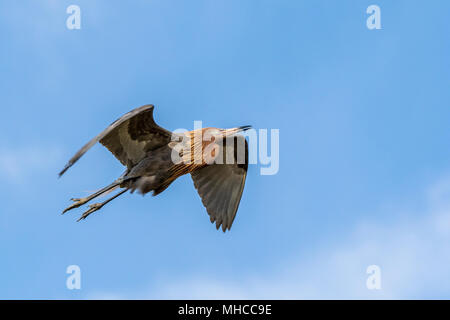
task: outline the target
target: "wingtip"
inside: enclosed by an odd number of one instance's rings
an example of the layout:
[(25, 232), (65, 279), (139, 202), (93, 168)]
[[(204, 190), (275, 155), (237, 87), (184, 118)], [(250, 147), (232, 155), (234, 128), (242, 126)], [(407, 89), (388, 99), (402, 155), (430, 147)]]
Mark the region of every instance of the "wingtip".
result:
[(67, 163), (69, 164), (66, 164), (64, 168), (59, 172), (58, 177), (58, 178), (62, 178), (60, 177), (70, 168), (72, 164), (71, 163)]

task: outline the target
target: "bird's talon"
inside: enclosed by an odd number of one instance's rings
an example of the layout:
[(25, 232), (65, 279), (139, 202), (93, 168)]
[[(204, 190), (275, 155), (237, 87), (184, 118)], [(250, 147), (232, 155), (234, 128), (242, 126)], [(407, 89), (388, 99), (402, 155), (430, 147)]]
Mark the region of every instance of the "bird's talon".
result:
[(101, 208), (102, 206), (102, 204), (100, 203), (93, 203), (95, 204), (91, 204), (89, 205), (90, 209), (95, 209), (97, 210)]
[(62, 213), (63, 214), (68, 211), (79, 207), (87, 202), (87, 199), (85, 198), (71, 198), (70, 200), (74, 202), (74, 203), (65, 209)]
[(96, 204), (91, 204), (89, 205), (89, 209), (85, 212), (82, 215), (77, 221), (78, 223), (81, 220), (83, 220), (92, 213), (102, 208), (103, 204), (101, 203), (94, 203)]

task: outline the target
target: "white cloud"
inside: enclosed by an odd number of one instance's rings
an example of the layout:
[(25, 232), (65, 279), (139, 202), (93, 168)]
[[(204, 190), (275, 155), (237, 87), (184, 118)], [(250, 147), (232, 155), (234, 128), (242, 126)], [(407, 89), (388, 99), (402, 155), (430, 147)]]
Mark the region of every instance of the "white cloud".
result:
[[(187, 280), (185, 275), (177, 279), (172, 279), (154, 287), (148, 292), (130, 295), (112, 295), (117, 298), (183, 299), (359, 299), (424, 298), (442, 298), (450, 296), (450, 282), (446, 281), (450, 259), (450, 179), (445, 179), (430, 188), (426, 196), (427, 208), (420, 214), (413, 212), (404, 214), (392, 213), (401, 217), (389, 225), (374, 224), (366, 221), (357, 225), (349, 237), (337, 244), (324, 247), (306, 259), (304, 253), (301, 260), (295, 257), (279, 265), (277, 269), (269, 274), (244, 274), (239, 280), (229, 281), (220, 281), (211, 276), (203, 276), (191, 275)], [(366, 270), (368, 266), (374, 264), (381, 267), (381, 290), (369, 290), (366, 286), (367, 275)]]

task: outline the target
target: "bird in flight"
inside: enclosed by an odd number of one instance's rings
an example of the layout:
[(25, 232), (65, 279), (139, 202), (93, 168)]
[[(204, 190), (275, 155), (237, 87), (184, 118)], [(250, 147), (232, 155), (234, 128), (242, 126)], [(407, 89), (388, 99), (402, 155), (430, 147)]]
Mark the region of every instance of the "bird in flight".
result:
[(248, 166), (248, 146), (245, 137), (237, 133), (250, 129), (250, 125), (229, 129), (203, 128), (181, 133), (173, 133), (157, 125), (153, 117), (154, 105), (144, 105), (127, 113), (114, 122), (80, 149), (69, 161), (59, 175), (60, 177), (81, 157), (95, 144), (99, 142), (109, 150), (126, 168), (125, 172), (111, 184), (84, 198), (72, 198), (73, 204), (66, 208), (63, 213), (83, 205), (97, 197), (119, 189), (118, 193), (101, 203), (90, 204), (88, 210), (84, 212), (78, 220), (83, 220), (92, 213), (100, 209), (106, 204), (128, 191), (132, 192), (136, 190), (143, 194), (153, 192), (154, 196), (164, 191), (174, 180), (185, 174), (191, 174), (195, 186), (210, 217), (210, 221), (215, 224), (218, 230), (220, 226), (224, 232), (230, 229), (238, 209), (245, 183)]

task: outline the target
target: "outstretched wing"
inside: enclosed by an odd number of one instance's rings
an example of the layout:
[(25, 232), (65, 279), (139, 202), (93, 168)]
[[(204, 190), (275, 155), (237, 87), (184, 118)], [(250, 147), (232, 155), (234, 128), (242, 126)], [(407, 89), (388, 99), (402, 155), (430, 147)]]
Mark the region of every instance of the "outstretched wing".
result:
[[(236, 140), (245, 143), (245, 163), (239, 163), (238, 159), (237, 152), (240, 148), (234, 148), (234, 164), (212, 164), (191, 173), (194, 184), (210, 217), (211, 223), (215, 222), (217, 230), (222, 225), (222, 231), (230, 230), (232, 224), (239, 206), (245, 183), (248, 165), (248, 146), (244, 136), (235, 136)], [(223, 154), (227, 154), (227, 150), (224, 150)], [(227, 145), (222, 148), (226, 149)]]
[(154, 122), (153, 115), (154, 105), (144, 105), (127, 113), (113, 123), (102, 132), (91, 140), (78, 151), (69, 161), (64, 168), (58, 175), (61, 176), (81, 157), (96, 143), (99, 142), (105, 146), (124, 166), (131, 167), (141, 160), (147, 152), (160, 147), (170, 142), (171, 138), (171, 132), (160, 127)]

